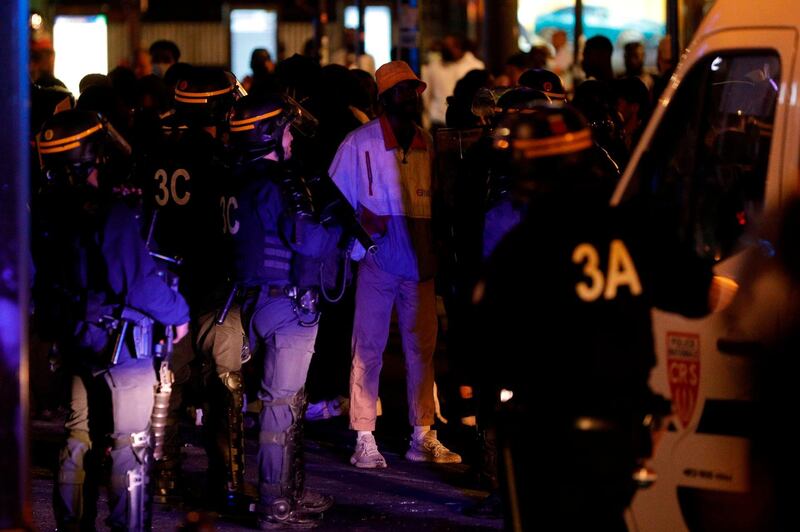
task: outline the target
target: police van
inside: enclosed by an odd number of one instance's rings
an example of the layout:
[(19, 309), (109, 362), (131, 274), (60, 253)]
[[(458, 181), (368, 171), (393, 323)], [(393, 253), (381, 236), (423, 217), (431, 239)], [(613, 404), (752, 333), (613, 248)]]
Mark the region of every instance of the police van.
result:
[[(750, 230), (764, 213), (779, 207), (800, 190), (798, 178), (800, 134), (797, 51), (800, 14), (796, 0), (772, 0), (765, 2), (716, 1), (692, 40), (662, 96), (611, 202), (615, 204), (638, 192), (650, 193), (657, 203), (672, 206), (674, 227), (699, 256), (714, 260), (716, 278), (732, 295), (742, 274), (747, 251), (758, 245)], [(638, 491), (626, 519), (631, 531), (732, 530), (753, 529), (749, 518), (751, 477), (750, 436), (753, 361), (747, 339), (736, 336), (722, 310), (699, 320), (654, 310), (654, 334), (658, 363), (651, 376), (651, 387), (672, 400), (674, 416), (656, 448), (651, 465), (659, 477), (651, 487)]]

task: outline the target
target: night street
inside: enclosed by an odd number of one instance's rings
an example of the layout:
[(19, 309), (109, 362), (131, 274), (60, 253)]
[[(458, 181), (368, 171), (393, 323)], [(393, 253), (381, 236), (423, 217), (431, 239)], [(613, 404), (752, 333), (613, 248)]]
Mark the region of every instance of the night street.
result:
[[(390, 465), (385, 470), (362, 470), (349, 465), (354, 439), (353, 432), (348, 429), (346, 417), (306, 423), (307, 486), (334, 496), (337, 504), (326, 514), (318, 530), (442, 530), (501, 530), (501, 519), (472, 518), (462, 514), (462, 509), (486, 496), (486, 492), (473, 489), (467, 464), (449, 465), (414, 464), (404, 459), (409, 429), (406, 425), (402, 355), (397, 342), (391, 340), (383, 372), (382, 393), (383, 415), (379, 421), (376, 436)], [(39, 531), (55, 530), (55, 522), (51, 504), (54, 472), (63, 435), (63, 419), (32, 422), (32, 485), (35, 527)], [(181, 433), (187, 443), (184, 448), (183, 481), (189, 496), (183, 508), (155, 505), (153, 531), (173, 530), (183, 523), (190, 511), (204, 512), (209, 506), (203, 498), (206, 491), (206, 457), (201, 438), (201, 428), (192, 426), (187, 415)], [(246, 444), (246, 477), (252, 494), (256, 493), (256, 433), (248, 429)], [(226, 531), (254, 529), (254, 522), (210, 515), (215, 530)], [(458, 440), (449, 425), (439, 429), (443, 440), (459, 451), (463, 451), (463, 438)], [(98, 507), (98, 529), (104, 528), (102, 521), (107, 514), (107, 497), (102, 489)], [(437, 369), (444, 371), (443, 363)]]

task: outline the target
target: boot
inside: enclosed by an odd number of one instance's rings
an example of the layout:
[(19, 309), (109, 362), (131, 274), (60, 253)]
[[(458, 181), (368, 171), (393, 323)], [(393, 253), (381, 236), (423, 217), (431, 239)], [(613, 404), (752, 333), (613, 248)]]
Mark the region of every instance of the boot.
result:
[(284, 528), (305, 529), (316, 527), (320, 522), (322, 517), (320, 513), (305, 511), (290, 497), (284, 496), (286, 486), (279, 484), (266, 484), (262, 483), (259, 490), (261, 500), (270, 502), (262, 502), (259, 507), (258, 527), (262, 530), (280, 529)]
[(293, 426), (294, 434), (293, 459), (294, 463), (295, 491), (298, 505), (304, 512), (321, 513), (330, 509), (334, 503), (333, 497), (305, 488), (305, 467), (303, 450), (304, 436), (304, 427), (303, 422), (308, 404), (307, 397), (301, 389), (300, 396), (298, 410), (293, 410), (293, 415), (295, 422)]
[[(259, 487), (260, 497), (260, 509), (259, 525), (260, 529), (289, 528), (312, 528), (320, 522), (322, 516), (321, 512), (330, 508), (333, 504), (333, 498), (305, 489), (305, 475), (303, 457), (303, 433), (302, 426), (306, 401), (305, 393), (301, 390), (287, 402), (292, 414), (293, 422), (286, 432), (279, 433), (261, 432), (260, 445), (277, 445), (282, 449), (281, 456), (279, 482), (275, 483), (262, 482)], [(278, 406), (279, 400), (267, 406)]]

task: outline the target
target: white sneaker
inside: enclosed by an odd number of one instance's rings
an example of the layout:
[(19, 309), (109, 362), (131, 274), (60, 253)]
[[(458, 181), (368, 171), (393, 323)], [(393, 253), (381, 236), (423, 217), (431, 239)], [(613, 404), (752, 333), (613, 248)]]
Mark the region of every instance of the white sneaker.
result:
[(359, 468), (371, 469), (386, 468), (387, 464), (385, 459), (379, 451), (373, 435), (360, 436), (357, 441), (356, 449), (350, 460), (351, 464)]
[(410, 461), (419, 462), (447, 463), (461, 463), (461, 456), (445, 447), (437, 438), (436, 430), (430, 430), (421, 438), (416, 438), (412, 437), (410, 448), (405, 454), (405, 458)]

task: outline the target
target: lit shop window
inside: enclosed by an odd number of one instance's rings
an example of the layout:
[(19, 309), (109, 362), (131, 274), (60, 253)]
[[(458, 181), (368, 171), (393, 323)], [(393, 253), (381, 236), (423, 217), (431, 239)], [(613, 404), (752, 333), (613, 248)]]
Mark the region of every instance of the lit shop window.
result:
[(238, 79), (243, 79), (251, 73), (250, 62), (253, 49), (264, 48), (269, 52), (273, 62), (278, 62), (278, 51), (277, 33), (278, 17), (276, 11), (260, 9), (234, 9), (230, 11), (231, 63), (231, 70)]
[[(391, 9), (387, 6), (365, 6), (365, 51), (374, 58), (376, 68), (391, 60), (392, 28)], [(359, 24), (357, 7), (349, 6), (344, 9), (344, 26), (348, 28), (357, 29)]]
[(85, 75), (93, 73), (107, 74), (108, 70), (108, 52), (107, 23), (105, 15), (94, 15), (90, 16), (57, 16), (54, 23), (53, 36), (55, 55), (55, 76), (66, 84), (67, 88), (77, 97), (79, 93), (79, 82)]

